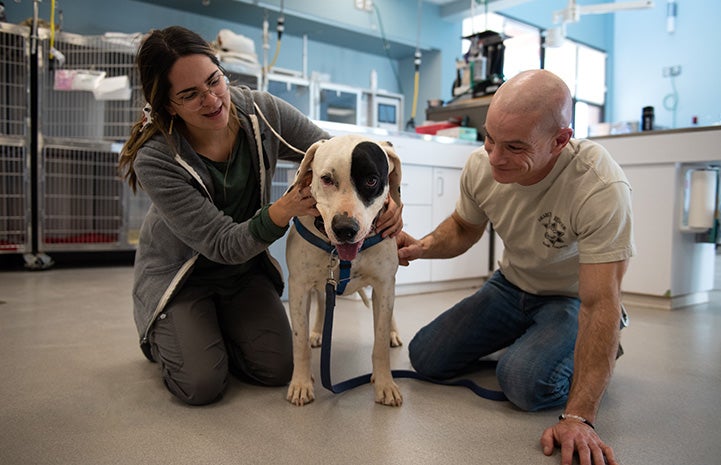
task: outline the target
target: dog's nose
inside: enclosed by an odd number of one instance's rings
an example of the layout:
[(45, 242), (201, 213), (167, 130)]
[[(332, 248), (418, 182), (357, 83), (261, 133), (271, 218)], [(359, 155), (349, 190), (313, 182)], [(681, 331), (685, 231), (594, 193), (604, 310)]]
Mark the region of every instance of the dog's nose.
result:
[(346, 214), (334, 216), (331, 224), (333, 232), (339, 241), (346, 242), (355, 242), (354, 240), (359, 230), (359, 225), (357, 221)]

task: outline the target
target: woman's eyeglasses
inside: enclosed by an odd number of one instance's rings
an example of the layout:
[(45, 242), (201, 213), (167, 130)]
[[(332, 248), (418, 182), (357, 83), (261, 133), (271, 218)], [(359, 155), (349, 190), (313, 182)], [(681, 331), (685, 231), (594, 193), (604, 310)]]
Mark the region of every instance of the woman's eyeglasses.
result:
[(177, 101), (170, 99), (175, 103), (184, 107), (189, 111), (195, 111), (199, 110), (203, 107), (205, 98), (208, 93), (212, 94), (217, 98), (221, 98), (225, 96), (229, 88), (229, 78), (222, 74), (220, 74), (213, 77), (207, 84), (207, 89), (203, 91), (193, 90), (183, 93), (183, 95), (177, 98)]

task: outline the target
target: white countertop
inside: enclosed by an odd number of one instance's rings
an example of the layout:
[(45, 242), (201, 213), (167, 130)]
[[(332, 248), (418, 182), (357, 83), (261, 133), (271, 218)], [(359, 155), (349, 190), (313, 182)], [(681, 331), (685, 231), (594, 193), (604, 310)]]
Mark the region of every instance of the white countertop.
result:
[(639, 132), (630, 134), (596, 137), (590, 138), (604, 146), (621, 166), (667, 163), (680, 163), (711, 162), (721, 160), (721, 126), (708, 126), (706, 127)]

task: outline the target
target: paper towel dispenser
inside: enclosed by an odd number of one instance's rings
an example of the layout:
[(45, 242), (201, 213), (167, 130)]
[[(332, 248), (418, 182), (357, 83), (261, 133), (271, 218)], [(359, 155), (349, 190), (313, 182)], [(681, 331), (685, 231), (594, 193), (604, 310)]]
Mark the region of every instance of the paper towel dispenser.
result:
[(719, 172), (718, 168), (704, 167), (695, 167), (687, 170), (684, 174), (685, 178), (680, 230), (684, 232), (697, 233), (706, 231), (715, 227), (717, 218), (718, 200)]

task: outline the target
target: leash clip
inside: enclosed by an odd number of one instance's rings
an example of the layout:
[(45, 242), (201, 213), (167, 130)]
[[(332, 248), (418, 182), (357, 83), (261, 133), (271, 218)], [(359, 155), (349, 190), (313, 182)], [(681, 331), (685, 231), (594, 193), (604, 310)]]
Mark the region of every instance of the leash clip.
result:
[(337, 287), (337, 282), (335, 279), (333, 271), (337, 263), (337, 259), (331, 251), (329, 263), (327, 268), (328, 272), (327, 284), (332, 284), (334, 291)]

